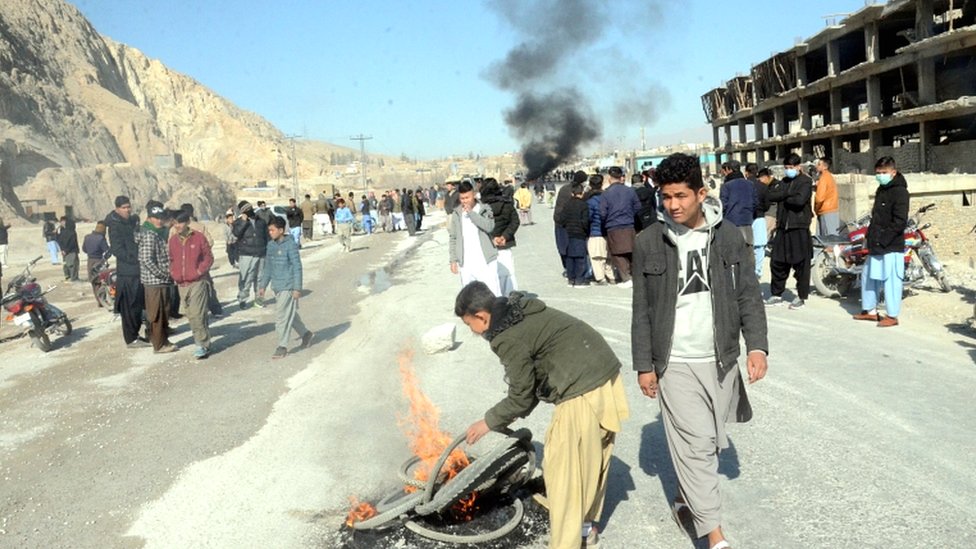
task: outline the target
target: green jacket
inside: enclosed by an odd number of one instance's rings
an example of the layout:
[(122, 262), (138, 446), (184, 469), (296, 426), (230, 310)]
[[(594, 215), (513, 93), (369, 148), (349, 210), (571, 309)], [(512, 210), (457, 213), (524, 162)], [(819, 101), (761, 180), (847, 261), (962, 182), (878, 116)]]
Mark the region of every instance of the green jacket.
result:
[(489, 340), (492, 351), (500, 358), (509, 388), (507, 396), (486, 412), (485, 421), (492, 430), (501, 430), (518, 418), (527, 416), (540, 401), (557, 403), (576, 397), (599, 387), (617, 375), (621, 365), (615, 354), (601, 335), (586, 323), (568, 314), (546, 306), (542, 301), (514, 291), (508, 298), (498, 298), (491, 312), (491, 323), (484, 337)]

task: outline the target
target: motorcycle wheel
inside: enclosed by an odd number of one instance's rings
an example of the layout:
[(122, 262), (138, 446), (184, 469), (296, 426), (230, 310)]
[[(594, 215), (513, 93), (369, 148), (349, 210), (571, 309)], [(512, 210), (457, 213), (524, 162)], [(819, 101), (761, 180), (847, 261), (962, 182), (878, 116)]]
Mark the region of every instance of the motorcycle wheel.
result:
[(812, 270), (811, 277), (818, 292), (823, 296), (829, 298), (842, 298), (850, 291), (851, 283), (847, 277), (830, 274), (834, 262), (833, 258), (826, 253), (821, 253), (815, 258)]
[(39, 314), (32, 310), (30, 313), (33, 325), (30, 335), (33, 342), (42, 352), (49, 352), (52, 346), (49, 338), (43, 326), (43, 322)]
[(108, 287), (103, 285), (98, 287), (98, 288), (95, 292), (95, 296), (99, 306), (108, 309), (111, 313), (113, 308), (114, 304), (112, 299), (109, 293)]
[(940, 271), (934, 276), (938, 282), (942, 292), (947, 293), (951, 292), (953, 288), (946, 275), (945, 271)]
[(61, 322), (62, 327), (61, 331), (64, 336), (69, 336), (72, 332), (72, 325), (69, 318), (66, 315), (62, 317)]

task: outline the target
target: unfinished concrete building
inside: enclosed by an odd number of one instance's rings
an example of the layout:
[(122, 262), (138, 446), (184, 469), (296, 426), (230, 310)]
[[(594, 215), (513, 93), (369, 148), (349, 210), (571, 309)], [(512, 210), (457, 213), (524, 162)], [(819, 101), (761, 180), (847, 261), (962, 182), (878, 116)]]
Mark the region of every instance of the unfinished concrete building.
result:
[(895, 0), (884, 4), (870, 5), (838, 21), (811, 38), (752, 67), (750, 75), (737, 77), (701, 97), (707, 120), (712, 124), (717, 163), (730, 159), (754, 161), (762, 165), (780, 163), (790, 151), (799, 153), (806, 161), (821, 156), (832, 156), (837, 173), (873, 172), (874, 160), (885, 155), (894, 157), (903, 172), (976, 173), (976, 0)]

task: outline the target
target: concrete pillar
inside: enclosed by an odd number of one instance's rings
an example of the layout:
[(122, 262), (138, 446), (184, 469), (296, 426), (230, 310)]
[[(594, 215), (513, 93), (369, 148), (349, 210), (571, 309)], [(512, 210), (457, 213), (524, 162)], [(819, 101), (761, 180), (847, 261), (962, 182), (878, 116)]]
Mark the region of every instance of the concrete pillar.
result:
[(802, 141), (800, 149), (801, 149), (801, 158), (805, 161), (810, 159), (813, 155), (813, 147), (814, 143), (811, 141)]
[(839, 136), (835, 136), (830, 139), (830, 148), (827, 152), (827, 155), (831, 157), (836, 159), (843, 148), (843, 138)]
[(725, 138), (725, 142), (724, 146), (727, 150), (731, 151), (732, 143), (733, 143), (732, 138), (731, 124), (725, 124), (724, 127)]
[(922, 40), (932, 36), (934, 29), (934, 0), (915, 0), (916, 11), (915, 28), (916, 40)]
[(786, 128), (785, 111), (784, 107), (781, 106), (774, 109), (774, 126), (773, 135), (777, 136), (781, 136), (786, 134)]
[(721, 163), (719, 154), (718, 152), (720, 147), (719, 126), (713, 126), (713, 151), (715, 151), (715, 170), (717, 173)]
[(840, 72), (840, 49), (836, 40), (829, 40), (826, 47), (828, 66), (828, 76), (832, 77), (837, 76)]
[(800, 127), (803, 130), (809, 131), (812, 127), (811, 120), (811, 116), (809, 100), (805, 97), (798, 100), (798, 108)]
[(937, 123), (937, 121), (920, 122), (919, 132), (920, 138), (920, 170), (924, 172), (926, 171), (930, 172), (935, 171), (936, 167), (931, 163), (931, 147), (937, 145), (939, 137)]
[(747, 124), (745, 119), (740, 119), (738, 122), (738, 143), (746, 143), (749, 141), (747, 137)]
[(830, 93), (829, 120), (826, 121), (827, 124), (838, 124), (842, 123), (842, 113), (843, 105), (841, 89), (839, 88), (831, 88)]
[(795, 60), (796, 74), (797, 81), (795, 86), (800, 87), (804, 86), (808, 83), (807, 80), (807, 73), (805, 60), (805, 56), (797, 56)]
[(867, 99), (869, 116), (874, 117), (880, 117), (883, 111), (882, 106), (881, 85), (881, 81), (879, 76), (874, 75), (869, 77), (867, 81)]
[(937, 102), (936, 78), (936, 58), (920, 59), (916, 64), (918, 76), (918, 92), (920, 105), (930, 105)]
[(867, 62), (874, 62), (878, 60), (880, 55), (879, 46), (879, 36), (877, 22), (869, 22), (864, 28), (865, 47), (866, 59)]
[(776, 162), (780, 162), (785, 159), (788, 153), (788, 148), (784, 145), (777, 145), (775, 149), (776, 151)]
[(739, 154), (739, 159), (740, 163), (744, 165), (745, 164), (750, 161), (749, 160), (749, 151), (747, 150), (742, 150)]
[(765, 139), (764, 132), (764, 124), (761, 115), (754, 115), (753, 119), (753, 123), (755, 135), (755, 139), (758, 143)]
[(883, 139), (882, 130), (871, 130), (869, 134), (869, 145), (871, 153), (877, 155), (877, 149), (883, 145)]

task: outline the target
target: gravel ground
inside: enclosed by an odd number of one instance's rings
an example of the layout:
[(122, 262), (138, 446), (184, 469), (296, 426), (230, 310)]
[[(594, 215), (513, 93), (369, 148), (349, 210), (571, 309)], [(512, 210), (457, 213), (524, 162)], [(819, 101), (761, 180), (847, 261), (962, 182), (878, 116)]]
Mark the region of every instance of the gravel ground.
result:
[[(417, 348), (420, 335), (437, 324), (458, 322), (459, 345), (451, 352), (413, 358), (423, 390), (441, 410), (441, 426), (452, 435), (461, 432), (506, 392), (501, 368), (488, 346), (452, 317), (453, 299), (461, 284), (447, 269), (446, 232), (441, 229), (409, 242), (395, 234), (387, 250), (371, 249), (369, 259), (311, 250), (326, 270), (312, 282), (302, 311), (329, 331), (314, 348), (278, 364), (269, 362), (270, 328), (247, 336), (203, 365), (133, 358), (78, 374), (79, 351), (97, 355), (100, 342), (118, 340), (117, 327), (79, 321), (85, 337), (44, 356), (21, 340), (0, 345), (0, 405), (5, 411), (0, 433), (0, 472), (18, 489), (3, 499), (0, 545), (123, 547), (338, 547), (350, 539), (340, 528), (352, 496), (374, 501), (396, 486), (396, 469), (410, 454), (398, 422), (406, 408), (395, 359), (403, 348)], [(950, 294), (922, 290), (905, 300), (901, 326), (885, 330), (849, 320), (857, 302), (811, 298), (804, 310), (768, 309), (771, 348), (769, 376), (749, 390), (756, 416), (751, 423), (729, 427), (732, 447), (721, 455), (724, 525), (734, 547), (953, 547), (976, 541), (976, 474), (971, 467), (976, 421), (969, 406), (976, 375), (976, 334), (963, 324), (974, 299), (971, 285)], [(640, 395), (630, 368), (630, 290), (613, 287), (566, 288), (553, 246), (550, 210), (535, 206), (536, 225), (520, 229), (515, 256), (520, 287), (596, 326), (623, 361), (632, 415), (617, 440), (604, 516), (603, 547), (698, 547), (671, 520), (667, 504), (676, 487), (656, 403)], [(553, 408), (543, 405), (519, 423), (541, 440)], [(115, 481), (107, 474), (134, 459), (147, 462), (138, 475)], [(513, 538), (511, 547), (545, 547), (544, 533)], [(32, 509), (30, 487), (44, 477), (44, 509)], [(391, 547), (439, 547), (406, 535), (391, 542)], [(104, 510), (105, 524), (87, 525), (85, 504)], [(59, 388), (58, 375), (83, 378), (67, 397)], [(99, 410), (110, 405), (120, 410), (105, 412), (111, 436), (98, 435)], [(951, 262), (954, 278), (973, 282), (962, 259)], [(70, 453), (72, 442), (90, 437), (103, 446)], [(32, 530), (54, 529), (41, 544), (27, 543)], [(48, 438), (59, 451), (37, 455), (35, 444)], [(80, 490), (95, 490), (92, 498), (57, 498)], [(86, 418), (56, 428), (63, 415)], [(66, 462), (92, 463), (92, 471)], [(11, 359), (30, 355), (29, 366)]]

